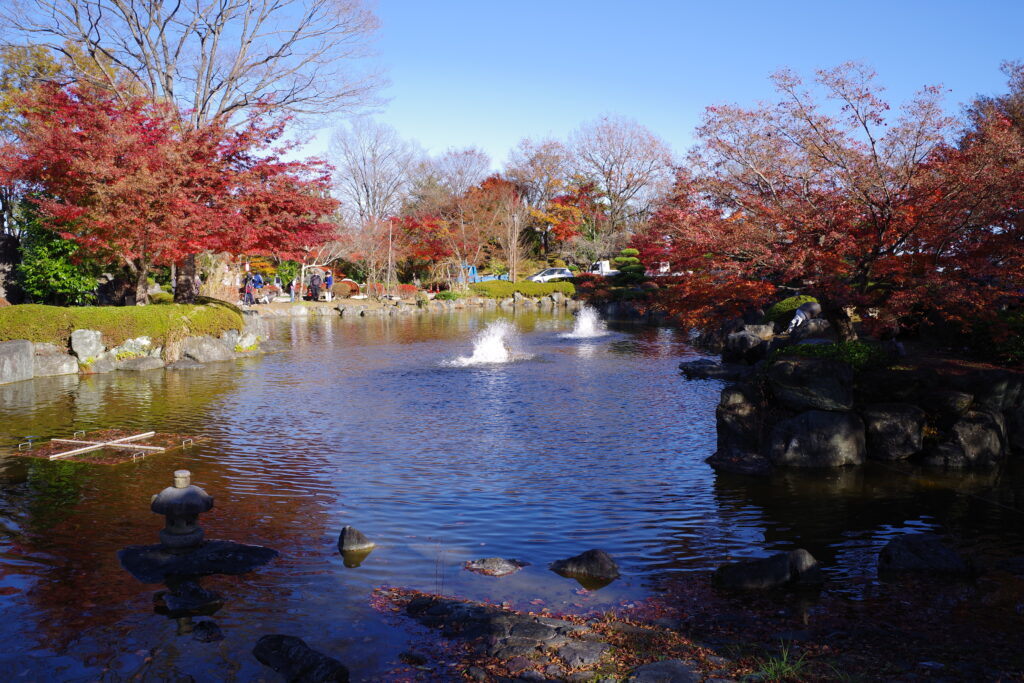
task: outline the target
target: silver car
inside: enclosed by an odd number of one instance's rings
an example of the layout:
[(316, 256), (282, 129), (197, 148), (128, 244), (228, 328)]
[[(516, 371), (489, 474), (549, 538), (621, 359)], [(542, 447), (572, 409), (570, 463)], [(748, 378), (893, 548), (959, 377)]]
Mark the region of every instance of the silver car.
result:
[(527, 281), (536, 282), (549, 282), (573, 277), (572, 272), (567, 268), (559, 268), (547, 268), (526, 278)]

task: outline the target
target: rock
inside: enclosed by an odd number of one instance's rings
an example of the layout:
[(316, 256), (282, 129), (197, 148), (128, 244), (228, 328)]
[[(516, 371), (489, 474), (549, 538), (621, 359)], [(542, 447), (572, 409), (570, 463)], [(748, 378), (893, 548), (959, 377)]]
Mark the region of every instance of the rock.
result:
[(168, 578), (168, 584), (171, 590), (161, 591), (154, 595), (154, 612), (173, 618), (213, 614), (223, 606), (223, 599), (218, 593), (204, 589), (196, 580), (187, 579), (181, 580)]
[(953, 469), (994, 466), (1005, 456), (1007, 443), (1005, 420), (1001, 414), (982, 411), (971, 411), (959, 419), (952, 427), (947, 438), (929, 451), (923, 460), (924, 464)]
[(773, 324), (744, 324), (743, 331), (753, 334), (765, 341), (771, 340), (775, 334)]
[(799, 342), (808, 339), (817, 339), (831, 337), (831, 332), (830, 325), (827, 320), (819, 318), (812, 318), (803, 322), (790, 332), (790, 340), (794, 342)]
[(250, 334), (260, 339), (264, 339), (268, 336), (267, 331), (267, 324), (258, 311), (250, 310), (242, 310), (243, 322), (243, 327), (241, 334)]
[(102, 333), (96, 330), (80, 329), (72, 332), (70, 341), (72, 350), (77, 357), (83, 362), (87, 362), (91, 359), (96, 359), (100, 357), (106, 349), (102, 341)]
[(104, 356), (96, 359), (94, 362), (81, 365), (81, 370), (87, 374), (99, 374), (111, 372), (117, 369), (114, 361)]
[(145, 583), (163, 583), (167, 576), (205, 576), (215, 574), (237, 575), (246, 573), (265, 564), (278, 555), (277, 551), (261, 546), (249, 545), (227, 541), (212, 540), (205, 542), (196, 549), (186, 553), (176, 553), (162, 545), (129, 546), (119, 551), (118, 556), (123, 567), (137, 579)]
[(339, 551), (344, 553), (358, 551), (373, 549), (376, 545), (368, 539), (365, 535), (350, 525), (344, 526), (339, 535), (338, 544)]
[(262, 663), (280, 674), (289, 682), (315, 683), (322, 682), (348, 682), (350, 673), (342, 663), (311, 648), (301, 639), (293, 636), (275, 634), (261, 637), (253, 650), (254, 656)]
[(562, 575), (590, 577), (605, 580), (612, 580), (620, 577), (618, 566), (609, 554), (599, 549), (591, 549), (576, 556), (556, 561), (550, 564), (551, 570)]
[(625, 679), (626, 683), (697, 683), (701, 680), (701, 676), (693, 664), (680, 660), (665, 660), (643, 665), (633, 670)]
[(152, 340), (148, 337), (140, 337), (127, 340), (122, 344), (110, 350), (108, 355), (112, 356), (115, 360), (121, 360), (148, 355), (152, 346)]
[(158, 369), (165, 367), (164, 361), (158, 358), (146, 356), (131, 358), (116, 362), (115, 366), (118, 370), (133, 371), (137, 372)]
[(923, 430), (926, 414), (920, 407), (903, 403), (887, 403), (866, 406), (860, 413), (864, 422), (866, 433), (867, 456), (873, 460), (891, 461), (905, 459), (920, 452), (923, 447)]
[(768, 383), (774, 396), (784, 405), (794, 410), (819, 410), (842, 411), (851, 409), (853, 405), (853, 372), (847, 364), (833, 359), (801, 358), (783, 358), (771, 363), (768, 367), (767, 374)]
[(517, 560), (492, 557), (493, 558), (485, 558), (466, 562), (464, 566), (468, 571), (491, 576), (503, 576), (517, 572), (528, 563)]
[(577, 668), (597, 664), (610, 647), (607, 643), (595, 641), (574, 641), (562, 646), (557, 652), (559, 656), (569, 668)]
[(878, 563), (879, 573), (919, 572), (924, 573), (966, 576), (974, 573), (971, 564), (955, 551), (944, 544), (938, 535), (921, 533), (896, 536), (885, 545), (880, 553)]
[(752, 364), (766, 357), (768, 348), (766, 341), (756, 334), (745, 330), (729, 334), (726, 338), (724, 347), (722, 351), (722, 358), (724, 362), (735, 362)]
[(0, 384), (15, 382), (31, 379), (34, 375), (34, 355), (32, 343), (25, 340), (13, 340), (15, 341), (0, 342)]
[(231, 360), (235, 358), (233, 349), (228, 347), (221, 342), (208, 336), (201, 337), (191, 337), (185, 340), (182, 345), (182, 356), (203, 363), (215, 362)]
[(242, 351), (255, 349), (259, 344), (259, 337), (253, 333), (247, 332), (239, 336), (235, 346), (240, 348)]
[(466, 671), (466, 675), (473, 680), (480, 681), (487, 681), (490, 677), (484, 669), (475, 666), (471, 666)]
[(220, 627), (213, 620), (203, 620), (193, 624), (193, 640), (200, 642), (216, 642), (224, 639), (224, 635)]
[(780, 421), (772, 428), (768, 444), (768, 457), (773, 465), (789, 467), (824, 468), (863, 464), (866, 452), (864, 425), (860, 417), (852, 413), (839, 413), (811, 410), (793, 418)]
[(240, 334), (239, 330), (230, 329), (225, 331), (221, 334), (220, 341), (230, 348), (234, 348), (238, 345), (238, 341)]
[(973, 394), (955, 390), (937, 389), (927, 392), (922, 398), (922, 404), (926, 410), (936, 416), (942, 423), (952, 423), (969, 411), (974, 399)]
[(289, 314), (294, 317), (304, 317), (309, 315), (309, 310), (306, 306), (299, 304), (295, 304), (289, 308)]
[(732, 364), (722, 364), (709, 359), (697, 359), (697, 360), (681, 362), (678, 367), (687, 379), (712, 379), (728, 381), (738, 381), (749, 377), (754, 373), (754, 368), (746, 365)]
[(38, 377), (57, 376), (75, 374), (80, 370), (77, 357), (68, 354), (54, 344), (42, 343), (33, 343), (33, 350), (34, 355), (33, 364), (33, 376)]
[(758, 454), (762, 434), (764, 401), (756, 387), (750, 384), (741, 383), (724, 387), (716, 411), (717, 451), (716, 456), (744, 459)]
[(170, 364), (166, 366), (167, 369), (172, 370), (196, 370), (205, 368), (203, 364), (191, 359), (186, 358)]
[(764, 558), (721, 565), (715, 572), (713, 579), (716, 586), (730, 590), (757, 590), (773, 588), (792, 583), (807, 585), (816, 585), (821, 583), (822, 579), (820, 568), (816, 560), (805, 550), (800, 549), (790, 552), (780, 553)]

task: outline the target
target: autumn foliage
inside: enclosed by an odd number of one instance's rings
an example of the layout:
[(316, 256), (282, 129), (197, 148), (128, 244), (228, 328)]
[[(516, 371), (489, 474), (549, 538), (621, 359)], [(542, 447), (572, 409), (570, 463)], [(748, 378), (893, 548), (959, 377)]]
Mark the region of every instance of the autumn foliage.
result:
[[(284, 161), (275, 145), (282, 134), (284, 122), (256, 112), (234, 129), (220, 121), (194, 128), (182, 128), (179, 116), (167, 106), (144, 98), (117, 97), (106, 91), (79, 85), (68, 87), (45, 86), (32, 90), (19, 101), (22, 122), (15, 141), (2, 149), (0, 169), (5, 181), (23, 183), (45, 224), (78, 243), (87, 254), (123, 264), (142, 285), (153, 266), (170, 264), (203, 250), (290, 255), (304, 246), (326, 240), (332, 230), (323, 220), (337, 205), (328, 195), (328, 171), (321, 163)], [(144, 285), (138, 294), (144, 302)]]
[(965, 132), (941, 109), (938, 88), (925, 88), (894, 118), (867, 68), (851, 64), (817, 74), (818, 91), (826, 93), (824, 104), (791, 72), (775, 75), (779, 101), (751, 109), (728, 106), (708, 108), (690, 163), (691, 172), (679, 175), (673, 194), (634, 242), (646, 262), (665, 260), (692, 274), (669, 290), (670, 306), (693, 324), (706, 323), (766, 302), (782, 288), (816, 296), (843, 337), (852, 337), (851, 312), (877, 331), (937, 318), (963, 324), (992, 317), (997, 308), (1019, 302), (1022, 280), (1020, 207), (1024, 162), (1023, 138), (1006, 117), (991, 116)]

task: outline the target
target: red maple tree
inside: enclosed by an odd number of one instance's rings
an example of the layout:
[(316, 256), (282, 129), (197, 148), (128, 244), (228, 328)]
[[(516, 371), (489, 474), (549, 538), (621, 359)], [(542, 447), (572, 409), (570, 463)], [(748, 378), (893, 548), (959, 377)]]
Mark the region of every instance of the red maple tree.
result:
[(31, 198), (44, 222), (64, 237), (76, 241), (86, 253), (123, 264), (135, 278), (137, 303), (146, 303), (146, 279), (155, 265), (167, 265), (204, 250), (287, 255), (329, 238), (333, 228), (321, 219), (338, 206), (329, 195), (329, 169), (319, 161), (282, 161), (282, 147), (275, 147), (283, 132), (284, 120), (273, 120), (264, 112), (254, 113), (237, 129), (218, 121), (195, 129), (183, 129), (177, 122), (181, 119), (166, 105), (142, 98), (119, 98), (108, 92), (82, 85), (66, 87), (42, 86), (28, 93), (19, 103), (20, 125), (17, 138), (0, 153), (0, 173), (27, 184), (32, 190)]

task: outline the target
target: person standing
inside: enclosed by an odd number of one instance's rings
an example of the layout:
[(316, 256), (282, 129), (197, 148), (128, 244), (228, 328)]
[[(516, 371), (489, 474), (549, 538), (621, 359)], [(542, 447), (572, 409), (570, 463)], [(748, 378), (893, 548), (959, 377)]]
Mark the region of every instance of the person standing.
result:
[(297, 278), (293, 278), (289, 287), (291, 303), (295, 303), (295, 294), (297, 286)]
[(320, 288), (323, 282), (319, 272), (315, 272), (310, 280), (310, 289), (313, 301), (319, 301), (319, 296)]

